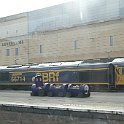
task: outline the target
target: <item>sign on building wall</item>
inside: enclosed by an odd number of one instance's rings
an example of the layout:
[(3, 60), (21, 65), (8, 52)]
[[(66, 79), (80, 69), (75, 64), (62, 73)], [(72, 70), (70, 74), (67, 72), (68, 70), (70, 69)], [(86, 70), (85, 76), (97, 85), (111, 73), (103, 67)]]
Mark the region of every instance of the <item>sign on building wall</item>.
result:
[(21, 41), (11, 42), (13, 41), (7, 42), (2, 43), (2, 46), (13, 46), (21, 44), (23, 44), (23, 40), (19, 40)]

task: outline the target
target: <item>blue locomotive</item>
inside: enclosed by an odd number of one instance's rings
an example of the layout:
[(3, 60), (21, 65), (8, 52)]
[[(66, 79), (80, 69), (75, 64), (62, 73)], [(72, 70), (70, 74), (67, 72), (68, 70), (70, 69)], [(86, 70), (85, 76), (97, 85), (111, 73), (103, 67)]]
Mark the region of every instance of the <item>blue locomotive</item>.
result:
[[(23, 65), (4, 66), (0, 66), (0, 89), (17, 89), (30, 90), (31, 84), (32, 86), (32, 81), (37, 75), (41, 75), (43, 84), (42, 88), (49, 90), (56, 89), (56, 91), (59, 89), (63, 90), (63, 86), (65, 88), (68, 95), (68, 97), (70, 93), (73, 97), (74, 92), (76, 94), (78, 88), (78, 91), (81, 90), (84, 85), (88, 85), (90, 87), (90, 91), (101, 91), (120, 90), (124, 90), (124, 61), (117, 61), (102, 63), (86, 63), (82, 61), (77, 61), (75, 62), (68, 62), (48, 63), (37, 64)], [(48, 93), (53, 95), (57, 93)], [(35, 88), (35, 83), (34, 86)], [(48, 87), (46, 88), (43, 87)], [(63, 93), (58, 93), (61, 94)]]

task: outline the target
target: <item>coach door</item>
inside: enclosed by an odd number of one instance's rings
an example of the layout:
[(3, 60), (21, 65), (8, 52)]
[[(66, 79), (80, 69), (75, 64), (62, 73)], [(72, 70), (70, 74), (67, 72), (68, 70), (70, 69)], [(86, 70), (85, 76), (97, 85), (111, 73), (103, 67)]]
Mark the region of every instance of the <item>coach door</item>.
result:
[(122, 67), (116, 66), (116, 84), (119, 85), (124, 85), (124, 75), (123, 72), (124, 74), (124, 69)]
[(115, 81), (115, 66), (113, 64), (109, 64), (109, 87), (112, 88), (116, 88)]

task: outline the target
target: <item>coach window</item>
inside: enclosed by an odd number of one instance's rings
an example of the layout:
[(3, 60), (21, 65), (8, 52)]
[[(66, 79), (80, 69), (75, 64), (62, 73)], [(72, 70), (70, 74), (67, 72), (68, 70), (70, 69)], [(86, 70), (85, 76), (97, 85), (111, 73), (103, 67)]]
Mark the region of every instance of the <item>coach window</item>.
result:
[(18, 56), (19, 54), (19, 48), (15, 48), (15, 55)]
[(10, 56), (10, 49), (6, 49), (6, 56)]

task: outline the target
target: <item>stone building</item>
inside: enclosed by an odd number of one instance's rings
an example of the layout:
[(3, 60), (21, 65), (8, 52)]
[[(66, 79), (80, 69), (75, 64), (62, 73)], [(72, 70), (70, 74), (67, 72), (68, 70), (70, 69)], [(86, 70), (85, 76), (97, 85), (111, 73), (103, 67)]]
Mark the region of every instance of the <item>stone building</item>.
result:
[(124, 1), (122, 0), (77, 0), (74, 1), (58, 5), (42, 9), (25, 13), (23, 13), (6, 17), (0, 19), (0, 53), (1, 57), (0, 61), (0, 65), (22, 64), (31, 63), (53, 62), (60, 61), (72, 61), (93, 59), (97, 59), (106, 60), (112, 58), (120, 57), (124, 57), (124, 44), (123, 46), (124, 38)]

